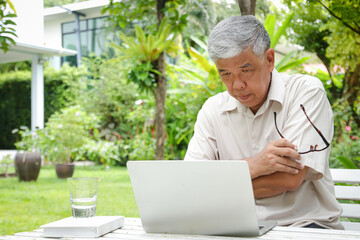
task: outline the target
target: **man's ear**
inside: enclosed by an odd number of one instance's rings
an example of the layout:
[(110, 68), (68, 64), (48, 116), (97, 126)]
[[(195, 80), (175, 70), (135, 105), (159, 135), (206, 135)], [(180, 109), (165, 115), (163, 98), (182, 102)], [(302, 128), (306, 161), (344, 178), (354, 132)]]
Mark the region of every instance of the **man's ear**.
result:
[(274, 49), (270, 48), (267, 51), (266, 49), (265, 55), (266, 61), (268, 65), (268, 69), (271, 73), (273, 71), (275, 63), (275, 56)]

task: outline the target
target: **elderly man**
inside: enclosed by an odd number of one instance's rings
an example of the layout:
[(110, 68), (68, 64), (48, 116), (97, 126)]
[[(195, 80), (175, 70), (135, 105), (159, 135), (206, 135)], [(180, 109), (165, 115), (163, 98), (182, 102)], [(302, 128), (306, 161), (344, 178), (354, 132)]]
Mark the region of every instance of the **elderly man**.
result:
[(262, 24), (253, 16), (234, 16), (221, 21), (211, 32), (208, 45), (209, 56), (215, 62), (219, 75), (228, 90), (208, 99), (198, 114), (194, 135), (189, 144), (185, 160), (244, 160), (248, 163), (251, 175), (259, 220), (276, 220), (279, 225), (290, 226), (344, 229), (339, 220), (341, 208), (335, 198), (333, 184), (329, 169), (328, 161), (330, 150), (329, 146), (333, 136), (333, 114), (322, 83), (316, 78), (300, 74), (292, 75), (278, 73), (274, 67), (274, 50), (270, 48), (270, 38)]

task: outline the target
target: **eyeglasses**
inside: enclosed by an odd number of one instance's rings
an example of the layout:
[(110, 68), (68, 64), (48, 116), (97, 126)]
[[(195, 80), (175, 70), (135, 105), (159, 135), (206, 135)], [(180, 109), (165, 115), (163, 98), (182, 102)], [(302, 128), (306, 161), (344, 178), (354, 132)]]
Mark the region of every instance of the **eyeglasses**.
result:
[[(311, 145), (310, 144), (310, 149), (306, 151), (298, 152), (300, 154), (306, 154), (312, 152), (319, 152), (324, 150), (330, 146), (330, 144), (325, 138), (319, 129), (315, 127), (315, 126), (308, 116), (305, 110), (305, 108), (301, 103), (300, 106), (304, 113), (306, 117), (310, 123), (314, 128), (321, 138), (325, 144), (327, 146), (323, 147), (325, 148), (317, 149), (318, 145), (316, 144), (315, 146)], [(274, 112), (274, 120), (276, 129), (278, 133), (281, 137), (281, 138), (285, 138), (284, 137), (280, 132), (277, 125), (276, 118), (276, 112)]]

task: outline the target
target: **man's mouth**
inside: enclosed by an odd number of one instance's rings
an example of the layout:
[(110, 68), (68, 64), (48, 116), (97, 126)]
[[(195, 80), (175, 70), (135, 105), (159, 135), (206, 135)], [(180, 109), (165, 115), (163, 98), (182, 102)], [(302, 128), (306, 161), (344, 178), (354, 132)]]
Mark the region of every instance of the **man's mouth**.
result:
[(251, 94), (249, 94), (245, 95), (239, 96), (239, 99), (243, 101), (245, 101), (249, 98)]

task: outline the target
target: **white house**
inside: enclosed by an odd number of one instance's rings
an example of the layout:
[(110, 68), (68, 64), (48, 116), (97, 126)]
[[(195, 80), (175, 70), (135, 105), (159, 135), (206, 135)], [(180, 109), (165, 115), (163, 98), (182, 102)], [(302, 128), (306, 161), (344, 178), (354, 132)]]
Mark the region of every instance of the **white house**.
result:
[(99, 55), (104, 51), (106, 43), (105, 20), (106, 16), (101, 16), (101, 11), (102, 7), (108, 4), (110, 0), (93, 0), (49, 8), (44, 9), (44, 4), (43, 0), (11, 0), (17, 12), (17, 16), (14, 20), (17, 24), (15, 27), (18, 38), (15, 38), (16, 46), (12, 46), (7, 53), (0, 51), (0, 63), (6, 63), (32, 60), (31, 106), (31, 129), (44, 128), (44, 96), (43, 73), (43, 65), (45, 61), (50, 60), (50, 64), (56, 69), (60, 68), (62, 62), (66, 61), (73, 65), (77, 65), (77, 46), (78, 38), (77, 33), (76, 16), (77, 14), (80, 28), (81, 50), (82, 56), (88, 56), (90, 52), (94, 52)]
[[(81, 49), (81, 56), (89, 56), (90, 52), (93, 52), (98, 55), (105, 51), (107, 39), (112, 35), (106, 32), (106, 21), (107, 15), (101, 15), (101, 10), (105, 5), (109, 4), (109, 0), (92, 0), (90, 1), (81, 2), (48, 8), (44, 9), (43, 15), (44, 17), (44, 36), (45, 42), (61, 46), (68, 49), (78, 50), (78, 38), (76, 16), (80, 17), (79, 18)], [(61, 65), (64, 61), (68, 62), (72, 65), (76, 65), (77, 61), (76, 56), (62, 57), (64, 58), (57, 57), (51, 58), (51, 64), (55, 69), (59, 69)]]
[(18, 37), (14, 39), (16, 43), (16, 46), (12, 46), (7, 53), (0, 51), (0, 63), (6, 63), (30, 60), (32, 61), (31, 99), (31, 127), (32, 129), (44, 127), (44, 94), (43, 71), (43, 64), (47, 58), (55, 55), (62, 56), (67, 56), (76, 54), (76, 51), (63, 48), (61, 45), (51, 44), (46, 44), (44, 37), (43, 1), (44, 0), (11, 0), (17, 12), (17, 17), (13, 19), (16, 24), (15, 29)]

